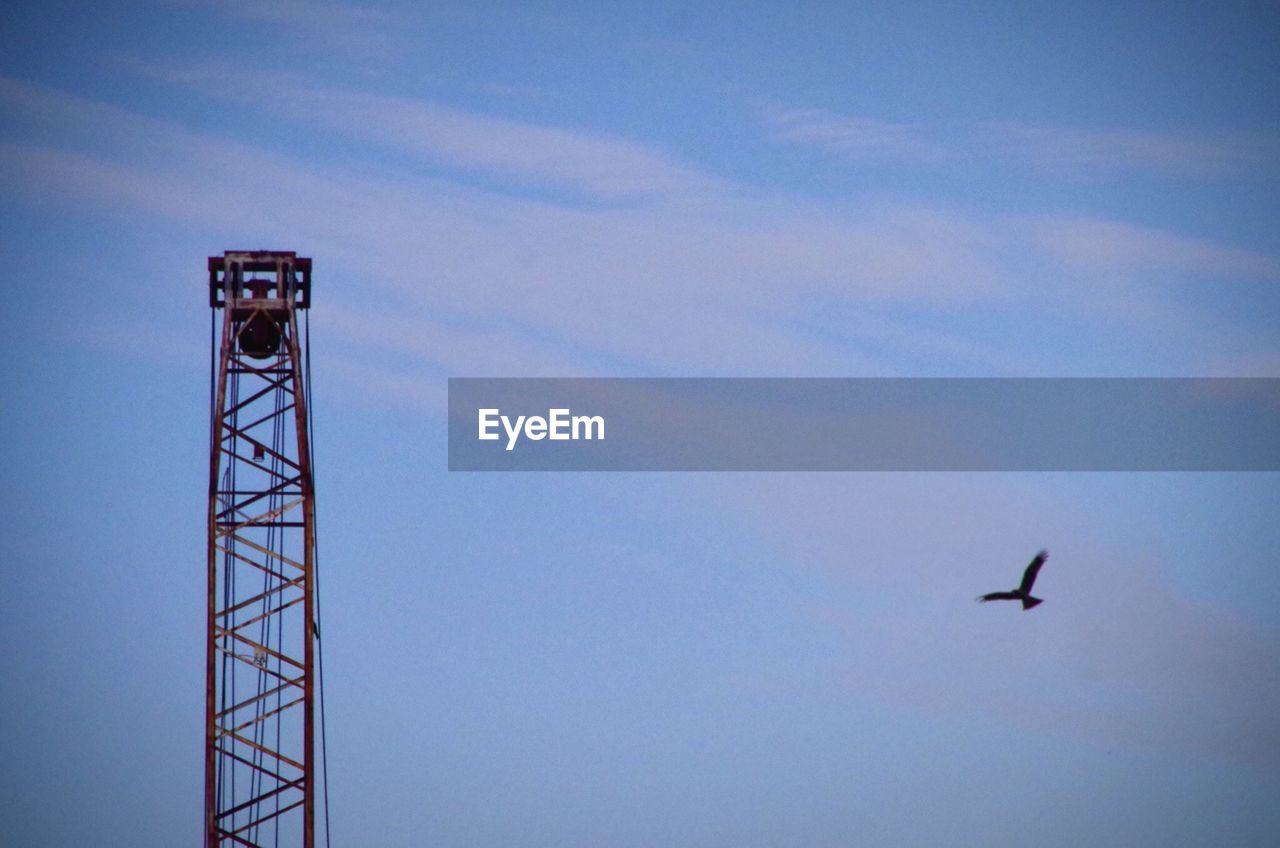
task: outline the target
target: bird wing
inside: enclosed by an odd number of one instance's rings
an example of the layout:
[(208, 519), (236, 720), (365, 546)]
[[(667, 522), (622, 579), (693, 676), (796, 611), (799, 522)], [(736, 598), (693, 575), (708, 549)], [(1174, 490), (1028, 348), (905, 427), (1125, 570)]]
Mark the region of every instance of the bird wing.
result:
[(1024, 572), (1019, 591), (1023, 593), (1029, 593), (1031, 590), (1040, 569), (1048, 557), (1048, 552), (1042, 549), (1029, 564)]
[(1015, 592), (993, 592), (980, 596), (977, 600), (980, 602), (985, 602), (999, 600), (1016, 600), (1020, 598), (1019, 594)]

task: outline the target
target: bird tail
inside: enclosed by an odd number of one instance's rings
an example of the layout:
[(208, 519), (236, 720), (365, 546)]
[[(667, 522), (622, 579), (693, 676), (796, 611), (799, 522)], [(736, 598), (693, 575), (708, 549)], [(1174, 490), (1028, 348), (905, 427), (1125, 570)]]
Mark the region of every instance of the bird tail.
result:
[(1022, 599), (1022, 606), (1024, 610), (1028, 610), (1042, 603), (1042, 599), (1037, 598), (1030, 596), (1028, 596)]

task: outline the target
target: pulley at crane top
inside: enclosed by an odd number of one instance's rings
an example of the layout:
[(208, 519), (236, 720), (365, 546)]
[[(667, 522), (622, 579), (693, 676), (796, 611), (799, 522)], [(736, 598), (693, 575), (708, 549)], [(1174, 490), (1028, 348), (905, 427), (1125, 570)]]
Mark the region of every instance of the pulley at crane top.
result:
[[(279, 350), (282, 334), (279, 324), (265, 309), (259, 308), (253, 310), (249, 317), (241, 322), (236, 332), (239, 347), (242, 352), (254, 359), (266, 359), (276, 354)], [(254, 279), (246, 282), (251, 294), (247, 304), (251, 305), (255, 300), (266, 301), (271, 281)]]

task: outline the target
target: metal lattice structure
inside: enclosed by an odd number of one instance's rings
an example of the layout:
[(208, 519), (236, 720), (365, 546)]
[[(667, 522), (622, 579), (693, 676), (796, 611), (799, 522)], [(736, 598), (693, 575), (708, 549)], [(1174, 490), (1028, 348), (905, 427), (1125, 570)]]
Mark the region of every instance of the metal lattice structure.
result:
[(300, 333), (298, 313), (309, 308), (311, 260), (284, 251), (233, 251), (209, 259), (209, 305), (222, 316), (220, 345), (216, 345), (216, 378), (212, 392), (209, 500), (205, 814), (206, 846), (313, 845), (315, 812), (314, 699), (315, 690), (314, 501), (307, 414), (306, 340)]

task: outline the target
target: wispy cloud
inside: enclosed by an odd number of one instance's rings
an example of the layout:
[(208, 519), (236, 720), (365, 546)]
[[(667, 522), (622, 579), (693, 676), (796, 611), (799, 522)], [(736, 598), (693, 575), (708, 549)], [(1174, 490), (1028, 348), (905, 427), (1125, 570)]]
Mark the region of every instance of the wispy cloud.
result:
[(1280, 157), (1280, 135), (1238, 132), (1162, 133), (1124, 128), (1078, 128), (997, 122), (945, 127), (924, 123), (892, 122), (869, 116), (844, 114), (825, 109), (767, 107), (759, 111), (773, 139), (814, 148), (855, 160), (894, 159), (932, 165), (963, 163), (968, 167), (1013, 163), (1025, 167), (1070, 177), (1104, 177), (1126, 172), (1151, 172), (1191, 179), (1244, 174), (1274, 174)]
[(829, 152), (856, 157), (885, 158), (938, 162), (953, 158), (955, 154), (945, 146), (929, 139), (923, 127), (913, 124), (890, 122), (869, 117), (840, 114), (829, 110), (814, 108), (790, 109), (769, 108), (762, 111), (775, 139), (816, 147)]
[(1035, 236), (1048, 254), (1078, 269), (1101, 273), (1123, 272), (1149, 274), (1153, 272), (1179, 274), (1191, 277), (1214, 278), (1280, 279), (1280, 261), (1268, 255), (1115, 221), (1091, 219), (1046, 219), (1034, 226)]
[(496, 82), (469, 83), (468, 88), (486, 94), (502, 98), (514, 100), (543, 100), (554, 96), (552, 91), (542, 87), (526, 84), (517, 84)]
[[(533, 362), (559, 373), (590, 373), (588, 362), (607, 362), (620, 371), (762, 374), (864, 372), (881, 366), (836, 344), (801, 336), (766, 317), (796, 292), (796, 285), (833, 290), (839, 298), (956, 296), (939, 278), (950, 264), (982, 265), (956, 228), (937, 228), (924, 218), (834, 221), (822, 211), (786, 203), (753, 208), (731, 194), (702, 204), (623, 210), (568, 208), (400, 172), (372, 175), (306, 161), (190, 130), (40, 86), (6, 80), (0, 84), (0, 104), (20, 112), (29, 125), (61, 138), (59, 146), (1, 139), (6, 182), (42, 203), (61, 204), (70, 214), (101, 213), (191, 227), (216, 244), (280, 240), (293, 246), (322, 245), (329, 270), (365, 291), (393, 291), (416, 326), (387, 336), (383, 317), (370, 315), (367, 330), (395, 343), (399, 352), (434, 373), (528, 373)], [(464, 316), (452, 329), (429, 320), (436, 314)]]
[(541, 125), (467, 111), (438, 102), (354, 90), (317, 87), (285, 74), (251, 72), (216, 64), (174, 68), (138, 65), (140, 71), (221, 99), (254, 104), (299, 121), (323, 126), (339, 135), (414, 154), (435, 165), (513, 181), (526, 187), (555, 189), (575, 193), (587, 199), (613, 202), (650, 198), (690, 197), (726, 188), (727, 183), (653, 147), (603, 134)]
[[(429, 373), (532, 373), (530, 363), (557, 373), (760, 375), (900, 374), (903, 361), (937, 374), (939, 360), (964, 373), (1075, 373), (1049, 350), (1027, 351), (1004, 336), (958, 330), (943, 351), (935, 331), (893, 308), (907, 304), (975, 322), (994, 306), (1042, 295), (1047, 281), (1078, 275), (1091, 262), (1128, 269), (1110, 284), (1144, 283), (1126, 305), (1138, 336), (1161, 298), (1158, 282), (1171, 274), (1202, 273), (1226, 256), (1230, 274), (1269, 274), (1271, 259), (1163, 233), (1085, 219), (1012, 221), (954, 209), (869, 200), (822, 202), (724, 183), (640, 145), (598, 139), (601, 160), (669, 176), (668, 189), (643, 203), (604, 204), (523, 196), (408, 163), (350, 166), (301, 153), (272, 151), (29, 83), (0, 79), (0, 106), (18, 116), (17, 126), (0, 137), (5, 183), (38, 203), (62, 203), (69, 214), (127, 215), (199, 232), (201, 244), (279, 243), (322, 254), (323, 265), (352, 292), (394, 297), (403, 328), (382, 338)], [(330, 115), (300, 98), (296, 119), (319, 137), (366, 132), (357, 117), (382, 118), (400, 101), (361, 95)], [(595, 186), (591, 169), (566, 159), (553, 165), (529, 164), (529, 174)], [(559, 129), (502, 123), (494, 131), (508, 136), (499, 154), (525, 137), (558, 137)], [(812, 315), (857, 314), (831, 333)], [(450, 110), (470, 132), (489, 120)], [(1223, 356), (1266, 353), (1223, 343)], [(368, 314), (368, 333), (381, 333), (382, 318)], [(1098, 237), (1113, 244), (1100, 254), (1090, 252)], [(1057, 309), (1062, 305), (1041, 299), (1037, 309)], [(422, 159), (441, 156), (432, 142)], [(353, 350), (359, 329), (347, 329)]]
[(379, 55), (385, 57), (396, 50), (395, 18), (388, 10), (330, 0), (169, 0), (179, 5), (200, 8), (216, 14), (226, 16), (296, 37), (301, 36), (323, 50), (368, 56)]

